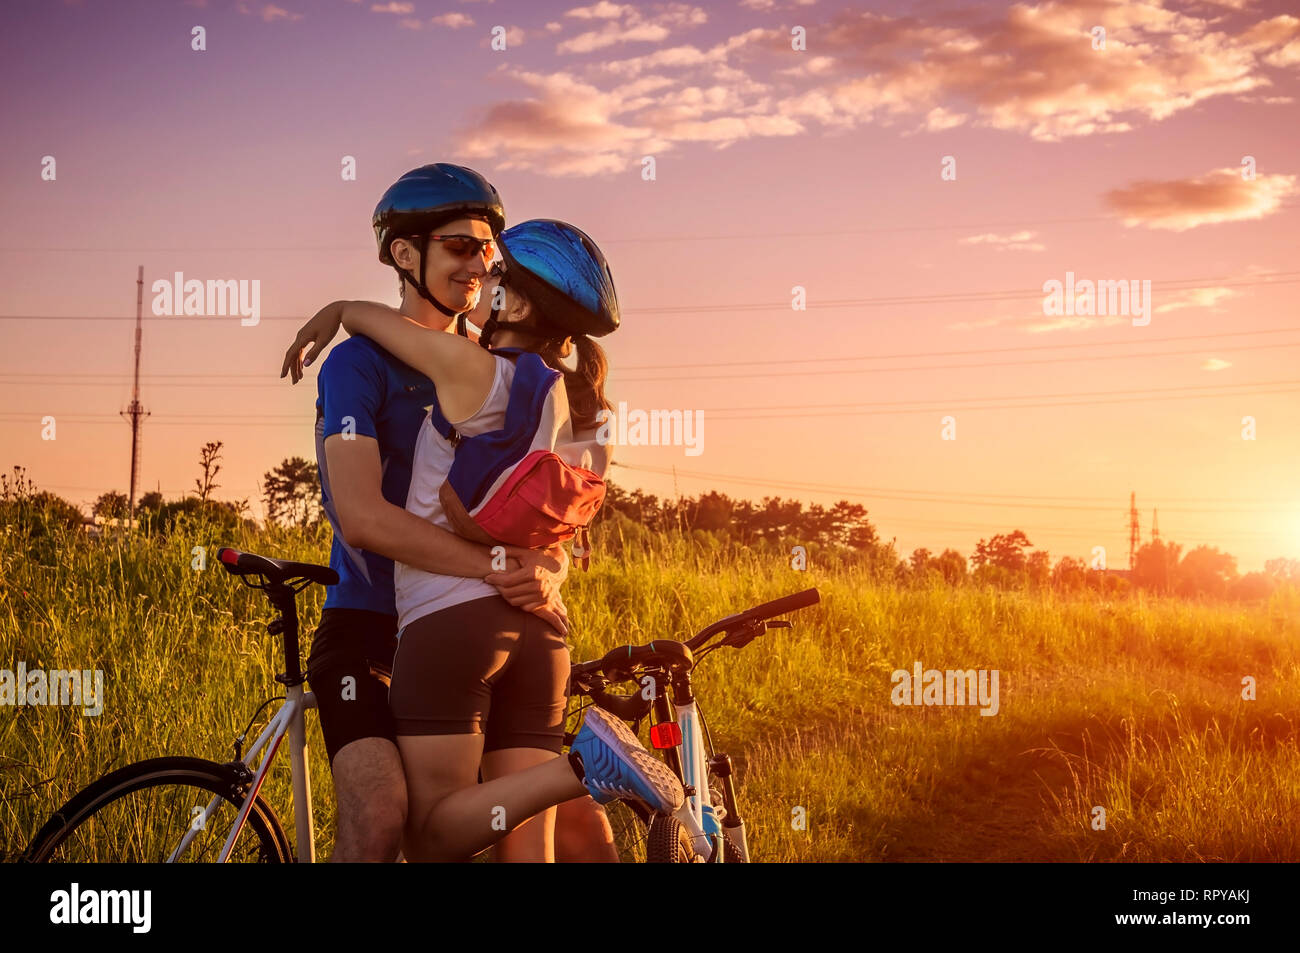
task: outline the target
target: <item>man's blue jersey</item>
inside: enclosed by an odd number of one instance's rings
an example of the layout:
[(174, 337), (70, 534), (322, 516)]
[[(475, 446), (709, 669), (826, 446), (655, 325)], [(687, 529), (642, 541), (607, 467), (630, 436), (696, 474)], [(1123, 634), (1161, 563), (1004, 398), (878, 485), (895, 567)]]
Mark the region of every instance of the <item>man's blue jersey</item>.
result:
[(396, 615), (393, 560), (347, 544), (341, 531), (329, 479), (324, 440), (333, 434), (349, 432), (377, 439), (382, 467), (382, 496), (392, 504), (404, 508), (407, 500), (415, 444), (428, 407), (437, 401), (433, 382), (401, 361), (369, 338), (354, 336), (334, 346), (319, 369), (315, 444), (324, 511), (334, 531), (329, 565), (339, 574), (340, 583), (328, 588), (323, 608), (353, 608)]

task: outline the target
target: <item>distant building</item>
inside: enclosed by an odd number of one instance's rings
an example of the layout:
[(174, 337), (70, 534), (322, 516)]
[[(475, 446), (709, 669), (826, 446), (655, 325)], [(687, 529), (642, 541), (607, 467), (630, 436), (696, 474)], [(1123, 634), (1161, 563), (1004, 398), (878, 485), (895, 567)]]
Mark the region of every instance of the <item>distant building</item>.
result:
[(114, 517), (110, 518), (91, 516), (84, 516), (81, 529), (89, 536), (98, 538), (108, 532), (123, 530), (130, 528), (138, 528), (141, 522), (138, 518), (134, 520), (124, 517), (120, 518)]

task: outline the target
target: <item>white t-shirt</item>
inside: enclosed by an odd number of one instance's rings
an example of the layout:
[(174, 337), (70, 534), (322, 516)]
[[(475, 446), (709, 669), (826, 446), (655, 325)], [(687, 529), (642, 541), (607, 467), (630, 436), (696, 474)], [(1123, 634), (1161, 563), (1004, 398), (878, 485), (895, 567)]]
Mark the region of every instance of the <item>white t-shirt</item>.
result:
[[(396, 561), (394, 574), (395, 597), (399, 631), (413, 620), (448, 607), (499, 593), (497, 589), (481, 579), (435, 574)], [(449, 473), (456, 450), (433, 426), (430, 415), (426, 415), (418, 436), (412, 464), (412, 474), (405, 508), (440, 527), (454, 531), (443, 510), (439, 497), (439, 489)], [(491, 389), (480, 408), (465, 421), (449, 421), (461, 435), (472, 436), (503, 428), (515, 369), (513, 361), (494, 354), (496, 369)]]

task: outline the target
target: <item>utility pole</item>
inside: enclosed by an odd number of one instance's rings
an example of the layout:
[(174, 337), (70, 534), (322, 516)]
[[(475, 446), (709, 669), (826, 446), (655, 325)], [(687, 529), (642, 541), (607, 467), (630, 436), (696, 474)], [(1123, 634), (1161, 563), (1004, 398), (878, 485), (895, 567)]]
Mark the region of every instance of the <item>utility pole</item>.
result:
[(1157, 542), (1159, 541), (1160, 537), (1158, 525), (1158, 509), (1153, 509), (1153, 516), (1152, 539)]
[(129, 508), (128, 527), (134, 524), (135, 501), (141, 418), (150, 414), (141, 407), (139, 396), (139, 378), (142, 332), (143, 270), (142, 264), (138, 269), (137, 286), (137, 311), (134, 341), (134, 371), (132, 399), (127, 411), (120, 413), (130, 419), (132, 432), (130, 481), (129, 485)]
[(1136, 552), (1139, 544), (1140, 533), (1138, 513), (1135, 500), (1135, 492), (1131, 492), (1130, 509), (1130, 537), (1129, 568), (1131, 572), (1135, 567)]

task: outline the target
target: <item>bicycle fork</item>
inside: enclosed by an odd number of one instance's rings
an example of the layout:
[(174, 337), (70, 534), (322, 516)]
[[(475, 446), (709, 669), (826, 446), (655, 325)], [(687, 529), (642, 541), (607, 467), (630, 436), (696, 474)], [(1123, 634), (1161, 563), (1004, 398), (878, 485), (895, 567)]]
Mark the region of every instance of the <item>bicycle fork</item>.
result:
[(739, 815), (735, 788), (732, 779), (732, 764), (729, 754), (718, 753), (710, 761), (710, 767), (714, 775), (718, 777), (721, 783), (725, 814), (723, 820), (723, 828), (733, 841), (744, 862), (749, 862), (749, 855), (744, 821)]

